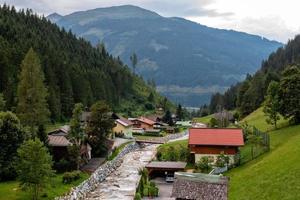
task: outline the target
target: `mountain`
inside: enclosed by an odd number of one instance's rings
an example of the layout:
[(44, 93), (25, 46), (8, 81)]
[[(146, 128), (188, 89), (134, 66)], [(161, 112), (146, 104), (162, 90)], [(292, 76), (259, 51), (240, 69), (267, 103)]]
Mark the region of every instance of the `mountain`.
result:
[(53, 13), (48, 16), (47, 17), (50, 21), (54, 23), (60, 20), (63, 16), (62, 16), (57, 13)]
[(131, 66), (130, 57), (135, 51), (138, 58), (137, 73), (143, 76), (145, 80), (155, 80), (158, 90), (175, 101), (191, 106), (198, 106), (202, 103), (208, 102), (211, 94), (216, 91), (223, 91), (231, 85), (244, 79), (247, 73), (254, 73), (263, 60), (272, 52), (283, 44), (275, 41), (271, 41), (261, 37), (240, 32), (211, 28), (182, 18), (174, 17), (163, 17), (154, 12), (149, 11), (136, 6), (127, 5), (105, 8), (99, 8), (92, 10), (76, 12), (62, 17), (56, 23), (67, 30), (71, 29), (77, 36), (82, 37), (90, 41), (94, 45), (102, 41), (110, 53), (115, 56), (119, 56), (127, 65)]
[(245, 80), (233, 86), (226, 91), (224, 95), (218, 93), (212, 96), (210, 105), (210, 109), (213, 113), (217, 107), (224, 107), (229, 110), (238, 109), (242, 116), (246, 116), (261, 106), (265, 98), (268, 86), (271, 81), (279, 81), (284, 70), (291, 65), (300, 65), (300, 35), (297, 35), (294, 39), (289, 41), (285, 46), (280, 48), (275, 52), (270, 55), (262, 64), (260, 69), (252, 76), (248, 76)]
[(14, 110), (17, 103), (16, 91), (19, 80), (20, 65), (29, 49), (32, 48), (37, 52), (45, 75), (45, 81), (48, 91), (48, 102), (52, 120), (64, 120), (70, 118), (74, 103), (82, 102), (86, 107), (99, 100), (104, 100), (117, 112), (122, 112), (129, 115), (135, 115), (135, 113), (143, 113), (153, 111), (155, 107), (161, 102), (165, 105), (171, 104), (166, 101), (140, 78), (132, 73), (118, 58), (115, 58), (108, 53), (103, 46), (94, 47), (87, 41), (83, 39), (79, 39), (72, 33), (61, 29), (56, 25), (51, 23), (48, 19), (34, 15), (31, 10), (17, 12), (15, 9), (4, 5), (0, 9), (0, 93), (3, 93), (6, 101), (6, 108), (9, 110)]

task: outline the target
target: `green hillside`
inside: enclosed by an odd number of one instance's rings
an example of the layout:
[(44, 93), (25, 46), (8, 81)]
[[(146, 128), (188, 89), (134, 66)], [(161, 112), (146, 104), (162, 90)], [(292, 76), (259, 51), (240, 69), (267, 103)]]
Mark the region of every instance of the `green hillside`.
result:
[[(300, 150), (300, 125), (296, 126), (290, 126), (282, 128), (281, 129), (269, 132), (271, 140), (271, 150), (262, 156), (244, 165), (234, 169), (227, 173), (226, 175), (230, 177), (229, 200), (275, 200), (300, 199), (300, 195), (299, 191), (300, 185), (300, 158), (299, 154)], [(248, 123), (256, 126), (263, 130), (269, 130), (272, 128), (265, 123), (265, 119), (261, 110), (261, 108), (251, 114), (245, 119)], [(287, 124), (283, 120), (280, 125)]]
[[(16, 95), (20, 65), (25, 55), (31, 47), (38, 55), (44, 73), (46, 86), (49, 94), (47, 99), (51, 116), (51, 120), (56, 121), (68, 119), (71, 115), (74, 104), (80, 102), (86, 106), (90, 106), (98, 100), (104, 100), (117, 112), (122, 112), (127, 113), (137, 111), (143, 112), (152, 110), (164, 99), (155, 91), (154, 87), (147, 84), (137, 75), (133, 74), (130, 70), (119, 58), (115, 58), (108, 53), (101, 43), (96, 48), (82, 38), (77, 38), (72, 32), (68, 32), (53, 24), (45, 18), (37, 16), (29, 10), (22, 10), (18, 11), (14, 8), (3, 5), (0, 10), (0, 93), (3, 93), (6, 103), (6, 110), (14, 110), (17, 104), (17, 99)], [(147, 98), (152, 94), (151, 98)]]
[[(264, 131), (270, 131), (274, 129), (274, 127), (266, 122), (266, 118), (262, 107), (259, 108), (249, 115), (242, 120), (241, 123), (246, 123), (246, 122), (250, 125), (252, 125), (259, 129), (259, 130)], [(281, 118), (278, 122), (278, 127), (283, 127), (288, 125), (288, 120), (284, 120), (282, 116)]]

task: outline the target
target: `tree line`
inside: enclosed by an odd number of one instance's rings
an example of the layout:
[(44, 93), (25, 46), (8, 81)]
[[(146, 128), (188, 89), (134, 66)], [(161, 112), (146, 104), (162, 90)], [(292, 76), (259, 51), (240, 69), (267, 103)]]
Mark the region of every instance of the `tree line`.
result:
[[(229, 110), (238, 110), (241, 116), (245, 116), (249, 114), (261, 106), (265, 100), (268, 101), (267, 95), (275, 95), (267, 90), (275, 90), (270, 88), (269, 89), (269, 84), (274, 81), (279, 83), (280, 82), (287, 79), (286, 70), (292, 66), (297, 66), (300, 62), (300, 34), (293, 39), (289, 41), (285, 46), (280, 48), (275, 52), (271, 54), (267, 60), (263, 61), (260, 69), (253, 75), (248, 75), (244, 81), (240, 82), (235, 85), (231, 86), (224, 94), (218, 93), (212, 95), (209, 107), (211, 113), (215, 112), (220, 107)], [(294, 118), (296, 122), (298, 121), (296, 115), (299, 115), (295, 113)], [(293, 109), (296, 113), (296, 107), (291, 107), (288, 109)], [(298, 74), (295, 71), (297, 67), (292, 67), (295, 73)], [(282, 100), (283, 96), (280, 96), (279, 99)], [(278, 108), (278, 105), (274, 106)], [(297, 100), (294, 99), (293, 102)]]
[[(152, 92), (155, 98), (150, 103), (155, 106), (155, 102), (161, 97), (156, 93), (154, 88), (150, 87), (139, 77), (131, 72), (128, 66), (124, 65), (120, 59), (112, 57), (106, 50), (102, 43), (94, 47), (88, 42), (81, 38), (77, 38), (72, 32), (60, 28), (46, 19), (35, 14), (30, 10), (24, 10), (16, 11), (14, 7), (10, 7), (4, 4), (0, 9), (0, 91), (6, 100), (5, 109), (16, 111), (19, 77), (18, 77), (22, 61), (31, 47), (35, 53), (36, 62), (40, 64), (42, 69), (47, 90), (47, 96), (46, 101), (48, 105), (50, 119), (53, 121), (60, 121), (65, 120), (71, 117), (74, 104), (80, 102), (85, 106), (90, 106), (98, 100), (104, 100), (113, 108), (123, 112), (123, 101), (131, 101), (133, 105), (146, 104), (149, 93)], [(141, 107), (146, 110), (147, 108)]]

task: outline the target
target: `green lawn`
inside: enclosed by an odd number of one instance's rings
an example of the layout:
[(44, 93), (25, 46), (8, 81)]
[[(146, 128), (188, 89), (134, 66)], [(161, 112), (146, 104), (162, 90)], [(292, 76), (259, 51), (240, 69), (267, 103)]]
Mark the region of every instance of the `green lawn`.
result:
[(193, 121), (202, 123), (207, 124), (208, 124), (213, 116), (213, 115), (214, 114), (203, 117), (199, 118), (194, 118)]
[[(89, 177), (89, 175), (85, 173), (82, 173), (80, 179), (70, 184), (63, 184), (62, 181), (62, 174), (56, 175), (51, 181), (46, 190), (45, 190), (40, 194), (43, 196), (43, 194), (48, 194), (45, 196), (40, 198), (41, 199), (47, 200), (51, 200), (58, 196), (60, 196), (66, 193), (73, 187), (80, 184), (83, 181)], [(19, 183), (16, 181), (12, 181), (8, 182), (0, 182), (0, 200), (27, 200), (31, 198), (29, 191), (24, 191), (19, 188)]]
[[(274, 126), (267, 124), (266, 119), (266, 118), (263, 112), (263, 108), (261, 107), (246, 117), (240, 122), (242, 123), (246, 122), (250, 125), (252, 125), (259, 129), (259, 130), (264, 131), (269, 131), (274, 129)], [(288, 120), (284, 120), (281, 116), (281, 118), (278, 122), (278, 127), (283, 127), (288, 125)]]
[[(187, 159), (187, 154), (183, 155), (180, 154), (183, 152), (188, 152), (188, 141), (187, 139), (185, 140), (180, 140), (168, 143), (163, 144), (159, 146), (157, 150), (159, 156), (160, 153), (159, 159), (160, 158), (161, 160), (172, 161), (186, 161)], [(173, 150), (170, 150), (170, 147), (173, 147)]]
[[(237, 168), (231, 170), (225, 175), (230, 177), (229, 198), (231, 200), (287, 200), (300, 199), (300, 195), (299, 191), (300, 187), (300, 155), (299, 157), (300, 149), (300, 125), (296, 126), (291, 126), (275, 130), (269, 132), (270, 136), (271, 146), (270, 152), (264, 154), (256, 159), (245, 164)], [(265, 118), (262, 114), (262, 110), (259, 109), (246, 118), (247, 122), (255, 126), (264, 131), (273, 129), (271, 128), (273, 127), (265, 123)], [(283, 120), (279, 123), (284, 127), (288, 122)]]

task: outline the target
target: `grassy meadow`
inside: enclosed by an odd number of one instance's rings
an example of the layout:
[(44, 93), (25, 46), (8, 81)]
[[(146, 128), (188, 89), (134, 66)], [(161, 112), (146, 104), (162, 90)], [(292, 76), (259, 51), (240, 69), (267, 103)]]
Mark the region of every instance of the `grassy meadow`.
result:
[(273, 131), (273, 127), (265, 122), (265, 118), (263, 114), (262, 109), (258, 109), (243, 120), (250, 124), (255, 126), (261, 130), (266, 131), (270, 134), (271, 144), (271, 148), (269, 152), (261, 156), (256, 159), (229, 171), (226, 175), (230, 177), (229, 198), (231, 200), (287, 200), (300, 199), (300, 195), (299, 191), (300, 187), (300, 158), (299, 154), (300, 150), (300, 125), (294, 126), (288, 126), (288, 122), (285, 120), (281, 120), (279, 124), (282, 128)]

